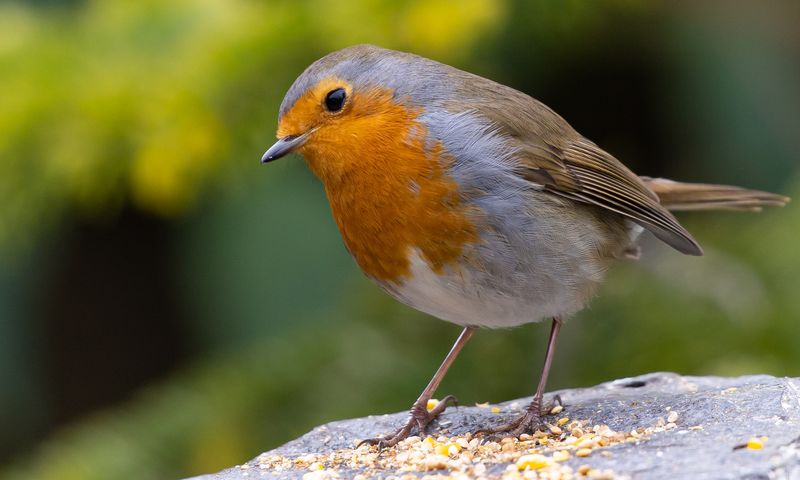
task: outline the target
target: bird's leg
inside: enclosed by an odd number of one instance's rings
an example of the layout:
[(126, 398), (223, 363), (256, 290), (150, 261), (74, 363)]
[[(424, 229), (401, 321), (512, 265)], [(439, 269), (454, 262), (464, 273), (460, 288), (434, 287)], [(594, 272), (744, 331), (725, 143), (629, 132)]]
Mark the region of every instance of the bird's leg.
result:
[(456, 403), (455, 397), (449, 395), (442, 399), (432, 410), (428, 411), (427, 406), (428, 402), (432, 397), (448, 370), (460, 351), (475, 331), (475, 327), (465, 327), (425, 389), (414, 403), (409, 413), (409, 420), (399, 429), (389, 436), (385, 437), (366, 439), (360, 442), (359, 446), (363, 444), (376, 445), (380, 448), (393, 446), (410, 435), (412, 429), (416, 427), (420, 435), (424, 434), (428, 424), (447, 408), (449, 402)]
[(547, 410), (543, 410), (543, 400), (547, 381), (554, 354), (557, 337), (562, 323), (559, 318), (553, 318), (546, 352), (544, 365), (536, 391), (532, 401), (527, 408), (525, 414), (506, 425), (488, 429), (481, 431), (484, 433), (495, 434), (500, 433), (515, 437), (533, 430), (537, 427), (541, 425), (541, 416), (545, 414)]

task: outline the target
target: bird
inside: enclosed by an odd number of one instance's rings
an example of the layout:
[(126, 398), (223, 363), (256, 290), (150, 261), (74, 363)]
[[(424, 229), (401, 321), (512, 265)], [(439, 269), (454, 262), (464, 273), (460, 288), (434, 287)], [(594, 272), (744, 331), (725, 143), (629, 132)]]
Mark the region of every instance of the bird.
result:
[(532, 400), (522, 415), (505, 425), (484, 430), (490, 434), (518, 436), (541, 427), (545, 413), (544, 394), (561, 324), (588, 305), (613, 263), (638, 254), (637, 240), (645, 230), (682, 254), (701, 256), (704, 250), (671, 212), (685, 210), (758, 210), (765, 206), (782, 206), (790, 200), (785, 196), (733, 186), (691, 183), (637, 176), (617, 159), (586, 138), (545, 104), (515, 89), (427, 58), (371, 45), (356, 45), (332, 52), (311, 64), (290, 86), (278, 110), (277, 140), (260, 158), (263, 164), (297, 152), (322, 184), (344, 244), (364, 274), (395, 299), (415, 309), (463, 328), (435, 375), (411, 407), (407, 421), (393, 432), (361, 442), (390, 448), (417, 430), (419, 435), (455, 398), (448, 395), (429, 411), (428, 404), (459, 352), (478, 328), (505, 328), (549, 320), (551, 325), (542, 371)]

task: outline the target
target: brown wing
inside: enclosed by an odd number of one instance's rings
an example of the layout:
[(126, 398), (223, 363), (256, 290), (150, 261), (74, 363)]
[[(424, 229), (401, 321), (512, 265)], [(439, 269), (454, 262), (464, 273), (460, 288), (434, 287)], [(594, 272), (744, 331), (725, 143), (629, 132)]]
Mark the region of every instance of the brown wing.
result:
[(525, 142), (520, 149), (522, 164), (521, 174), (533, 182), (541, 184), (546, 191), (581, 202), (598, 206), (627, 217), (650, 231), (660, 239), (681, 252), (692, 255), (702, 255), (702, 249), (687, 230), (681, 226), (675, 217), (661, 205), (657, 196), (643, 184), (641, 180), (615, 158), (584, 138), (578, 137), (563, 144), (561, 148), (546, 144)]
[(598, 206), (625, 216), (653, 233), (660, 239), (683, 253), (702, 256), (702, 249), (671, 213), (660, 205), (658, 196), (645, 186), (639, 178), (616, 159), (576, 132), (565, 120), (544, 104), (512, 88), (463, 72), (453, 71), (453, 75), (464, 77), (464, 82), (454, 82), (459, 100), (470, 99), (468, 104), (454, 102), (452, 107), (457, 110), (469, 109), (479, 111), (489, 119), (502, 135), (506, 136), (518, 153), (521, 176), (542, 186), (546, 191), (581, 202)]

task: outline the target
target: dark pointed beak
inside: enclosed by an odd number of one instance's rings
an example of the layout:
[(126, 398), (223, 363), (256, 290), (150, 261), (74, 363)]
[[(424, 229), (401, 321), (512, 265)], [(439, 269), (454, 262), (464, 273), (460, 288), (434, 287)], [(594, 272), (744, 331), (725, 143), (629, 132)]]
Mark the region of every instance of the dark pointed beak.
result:
[(280, 139), (264, 153), (261, 159), (261, 163), (266, 163), (277, 159), (283, 157), (302, 145), (306, 140), (309, 132), (299, 135), (289, 135)]

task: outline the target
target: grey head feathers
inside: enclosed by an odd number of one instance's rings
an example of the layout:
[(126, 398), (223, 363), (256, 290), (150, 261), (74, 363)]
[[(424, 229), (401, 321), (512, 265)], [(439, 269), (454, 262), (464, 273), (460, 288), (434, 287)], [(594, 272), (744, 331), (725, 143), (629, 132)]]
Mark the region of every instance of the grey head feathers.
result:
[(305, 92), (326, 77), (338, 77), (352, 84), (354, 89), (377, 86), (394, 90), (394, 96), (398, 101), (431, 107), (441, 105), (443, 101), (451, 96), (447, 76), (459, 71), (452, 67), (415, 55), (365, 44), (350, 47), (330, 53), (310, 65), (297, 79), (287, 92), (280, 107), (279, 118), (283, 116)]

